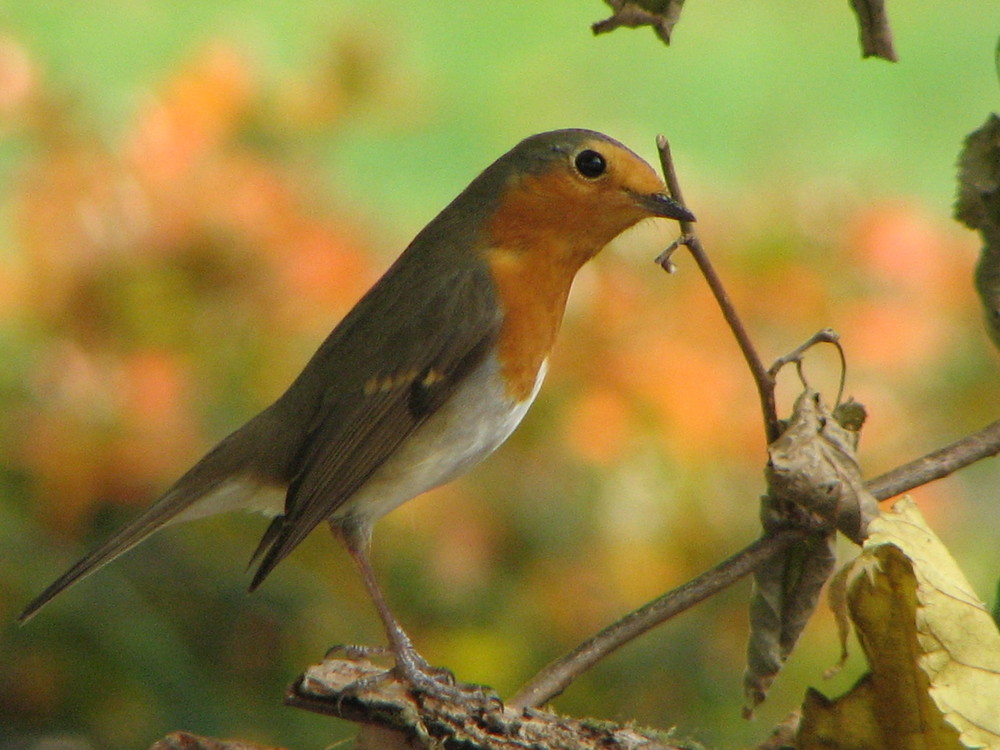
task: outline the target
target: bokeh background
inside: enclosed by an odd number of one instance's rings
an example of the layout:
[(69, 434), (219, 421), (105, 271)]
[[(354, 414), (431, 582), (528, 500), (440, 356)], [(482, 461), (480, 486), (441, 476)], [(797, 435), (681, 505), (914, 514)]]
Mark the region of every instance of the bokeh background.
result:
[[(980, 427), (1000, 415), (997, 355), (986, 342), (970, 281), (978, 240), (949, 219), (959, 144), (1000, 101), (993, 61), (1000, 9), (988, 0), (941, 5), (925, 0), (890, 5), (900, 64), (861, 60), (846, 3), (690, 2), (668, 50), (646, 29), (592, 38), (587, 25), (607, 14), (602, 3), (555, 0), (528, 3), (202, 0), (198, 3), (117, 0), (1, 2), (0, 14), (0, 748), (141, 748), (173, 729), (314, 749), (352, 735), (351, 726), (280, 706), (284, 686), (335, 642), (381, 642), (379, 624), (345, 553), (318, 531), (250, 597), (244, 566), (267, 522), (237, 514), (166, 531), (64, 595), (23, 628), (11, 624), (21, 606), (90, 546), (129, 519), (214, 442), (281, 393), (325, 334), (429, 218), (494, 158), (530, 132), (569, 126), (603, 129), (652, 159), (656, 132), (668, 133), (703, 238), (766, 358), (780, 355), (825, 325), (841, 332), (849, 363), (847, 391), (870, 408), (860, 457), (870, 477)], [(669, 277), (651, 262), (674, 228), (650, 225), (634, 230), (582, 272), (545, 389), (517, 435), (471, 476), (406, 505), (379, 524), (373, 554), (399, 616), (429, 659), (508, 695), (540, 667), (616, 617), (715, 563), (754, 538), (765, 454), (755, 391), (703, 283), (687, 257)], [(864, 668), (859, 654), (833, 682), (819, 676), (839, 655), (830, 615), (819, 612), (755, 723), (739, 718), (749, 584), (744, 583), (619, 651), (556, 701), (560, 711), (670, 727), (721, 748), (756, 742), (814, 685), (832, 694), (846, 689)], [(985, 600), (991, 599), (1000, 562), (999, 467), (987, 462), (914, 494)], [(820, 349), (806, 363), (811, 382), (833, 397), (839, 372), (835, 353)], [(781, 383), (785, 411), (797, 389), (791, 373)]]

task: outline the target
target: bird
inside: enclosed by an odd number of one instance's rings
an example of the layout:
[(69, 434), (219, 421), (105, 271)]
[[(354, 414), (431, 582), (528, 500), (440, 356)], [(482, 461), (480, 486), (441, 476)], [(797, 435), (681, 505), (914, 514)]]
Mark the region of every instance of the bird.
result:
[(527, 137), (485, 169), (429, 223), (326, 338), (285, 392), (273, 403), (219, 442), (134, 520), (71, 567), (29, 603), (17, 619), (23, 624), (54, 597), (166, 526), (236, 509), (261, 512), (273, 518), (250, 560), (257, 565), (249, 587), (251, 592), (324, 520), (350, 553), (385, 629), (396, 673), (414, 689), (432, 692), (445, 680), (419, 653), (391, 611), (369, 559), (374, 522), (404, 502), (464, 474), (502, 444), (521, 421), (542, 385), (573, 280), (580, 268), (621, 232), (650, 216), (692, 222), (695, 216), (671, 197), (653, 167), (621, 143), (596, 131), (564, 128)]

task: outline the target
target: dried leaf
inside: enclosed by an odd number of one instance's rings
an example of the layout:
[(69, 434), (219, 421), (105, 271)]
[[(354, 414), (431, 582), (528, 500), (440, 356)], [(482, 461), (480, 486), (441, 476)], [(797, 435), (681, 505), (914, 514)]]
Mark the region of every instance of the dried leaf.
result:
[(751, 632), (747, 648), (747, 665), (743, 677), (745, 698), (744, 716), (750, 717), (754, 708), (765, 700), (769, 688), (793, 649), (810, 616), (815, 611), (822, 586), (835, 568), (835, 534), (831, 532), (825, 535), (809, 537), (769, 560), (755, 571), (753, 592), (750, 607)]
[(792, 417), (786, 430), (769, 448), (768, 481), (770, 495), (779, 500), (789, 502), (826, 521), (857, 543), (864, 539), (867, 522), (878, 514), (878, 503), (866, 490), (855, 457), (859, 431), (842, 427), (825, 406), (816, 392), (806, 389), (797, 399)]
[(877, 502), (865, 489), (854, 456), (864, 412), (856, 405), (841, 412), (852, 429), (843, 428), (827, 410), (816, 393), (808, 389), (799, 398), (785, 432), (769, 447), (770, 459), (768, 468), (769, 494), (762, 498), (761, 521), (766, 532), (796, 524), (813, 528), (818, 532), (787, 549), (756, 570), (750, 609), (751, 632), (747, 652), (747, 665), (744, 675), (745, 715), (765, 699), (768, 690), (816, 608), (822, 587), (835, 568), (835, 529), (839, 529), (856, 540), (861, 538), (869, 520), (877, 514)]
[(650, 26), (664, 43), (669, 45), (672, 30), (679, 18), (685, 0), (605, 0), (614, 11), (614, 15), (591, 26), (594, 34), (606, 33), (623, 26), (631, 28)]
[(959, 159), (959, 187), (954, 212), (954, 218), (971, 229), (978, 230), (984, 243), (975, 274), (975, 283), (984, 311), (988, 331), (995, 345), (1000, 346), (1000, 118), (992, 113), (983, 126), (969, 135)]
[(850, 397), (848, 400), (837, 405), (833, 411), (834, 418), (838, 424), (853, 435), (851, 442), (852, 449), (856, 450), (860, 435), (860, 431), (867, 417), (867, 413), (863, 405)]
[(1000, 637), (996, 625), (941, 542), (926, 525), (913, 501), (904, 500), (870, 524), (870, 536), (861, 555), (852, 566), (848, 588), (850, 614), (872, 670), (846, 695), (832, 702), (813, 690), (806, 697), (799, 739), (799, 750), (863, 748), (867, 750), (910, 748), (941, 750), (948, 748), (1000, 748)]
[(851, 0), (851, 6), (857, 16), (863, 57), (876, 56), (895, 63), (897, 59), (893, 44), (892, 34), (884, 4), (884, 0)]

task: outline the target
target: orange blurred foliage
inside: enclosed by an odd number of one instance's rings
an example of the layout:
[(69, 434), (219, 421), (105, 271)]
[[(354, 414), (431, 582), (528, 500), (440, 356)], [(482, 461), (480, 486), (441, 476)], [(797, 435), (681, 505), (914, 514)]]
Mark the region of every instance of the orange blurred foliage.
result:
[(956, 232), (946, 231), (917, 206), (893, 201), (877, 205), (857, 216), (850, 228), (844, 255), (851, 264), (857, 264), (856, 274), (870, 290), (865, 299), (844, 310), (839, 327), (854, 356), (869, 366), (899, 377), (933, 364), (948, 347), (948, 342), (962, 333), (955, 327), (963, 322), (955, 315), (972, 301), (970, 281), (974, 255), (964, 252)]
[[(145, 502), (211, 439), (194, 406), (201, 395), (198, 375), (221, 345), (232, 360), (218, 366), (236, 375), (259, 372), (281, 384), (294, 366), (286, 364), (296, 332), (325, 329), (361, 295), (375, 275), (359, 229), (309, 197), (300, 178), (282, 165), (280, 151), (261, 151), (252, 136), (270, 123), (269, 96), (244, 55), (227, 43), (213, 41), (151, 95), (126, 129), (119, 148), (109, 147), (77, 121), (69, 108), (53, 96), (21, 97), (23, 106), (37, 109), (33, 134), (43, 146), (24, 165), (13, 196), (16, 234), (24, 251), (19, 265), (4, 269), (0, 277), (17, 290), (10, 314), (41, 322), (48, 334), (34, 362), (34, 398), (20, 455), (35, 484), (37, 511), (49, 527), (71, 533), (103, 502)], [(0, 43), (0, 77), (33, 80), (38, 74), (5, 43)], [(247, 388), (248, 411), (278, 387), (269, 382)]]
[(634, 432), (628, 404), (621, 392), (597, 386), (583, 394), (571, 405), (567, 420), (567, 443), (585, 460), (593, 463), (606, 464), (622, 458), (627, 447), (629, 438)]

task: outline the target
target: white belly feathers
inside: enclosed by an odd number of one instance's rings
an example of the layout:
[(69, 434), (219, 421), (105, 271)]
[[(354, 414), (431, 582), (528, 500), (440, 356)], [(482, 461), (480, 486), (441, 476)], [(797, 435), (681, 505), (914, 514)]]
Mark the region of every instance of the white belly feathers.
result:
[(387, 513), (409, 499), (445, 483), (466, 472), (499, 447), (520, 423), (537, 394), (546, 374), (548, 361), (544, 361), (537, 374), (534, 386), (528, 397), (519, 403), (514, 403), (505, 392), (495, 356), (488, 356), (478, 368), (469, 374), (455, 392), (437, 412), (427, 420), (345, 505), (334, 514), (337, 518), (349, 515), (373, 520)]

